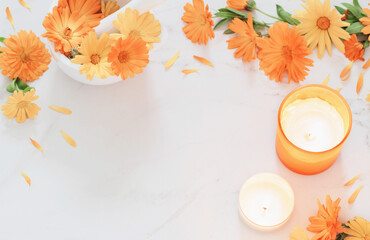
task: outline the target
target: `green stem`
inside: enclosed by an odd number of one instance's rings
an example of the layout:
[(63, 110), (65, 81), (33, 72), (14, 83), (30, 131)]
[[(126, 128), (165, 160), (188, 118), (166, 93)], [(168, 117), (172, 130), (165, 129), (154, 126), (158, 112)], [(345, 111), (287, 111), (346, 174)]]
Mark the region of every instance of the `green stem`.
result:
[(279, 21), (282, 21), (282, 19), (276, 17), (268, 14), (257, 8), (255, 8), (255, 10), (271, 18), (275, 19)]

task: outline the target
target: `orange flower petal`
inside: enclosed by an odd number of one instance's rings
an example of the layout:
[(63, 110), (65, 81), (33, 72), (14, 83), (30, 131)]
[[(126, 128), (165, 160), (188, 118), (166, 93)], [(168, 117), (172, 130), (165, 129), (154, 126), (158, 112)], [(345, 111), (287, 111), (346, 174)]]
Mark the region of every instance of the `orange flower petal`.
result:
[(343, 79), (347, 74), (349, 74), (353, 64), (353, 61), (351, 61), (342, 71), (340, 75), (341, 76), (339, 77)]
[(64, 132), (62, 130), (61, 132), (62, 134), (67, 143), (73, 147), (76, 147), (77, 145), (73, 138), (72, 138)]
[(181, 71), (185, 74), (187, 74), (194, 73), (199, 71), (199, 69), (185, 69)]
[(50, 106), (48, 107), (58, 112), (64, 114), (69, 115), (73, 112), (72, 111), (68, 109), (63, 107), (54, 106)]
[(38, 144), (40, 143), (38, 143), (34, 140), (31, 138), (29, 138), (34, 147), (40, 151), (43, 152), (43, 148)]
[(193, 57), (200, 62), (206, 65), (214, 67), (214, 64), (212, 63), (208, 60), (202, 57), (201, 57), (194, 55)]
[(31, 184), (31, 180), (29, 176), (22, 171), (22, 173), (21, 171), (22, 175), (29, 186), (30, 188)]
[(370, 66), (370, 60), (369, 58), (365, 64), (364, 63), (363, 69), (368, 69)]
[(8, 19), (11, 24), (12, 24), (13, 28), (15, 28), (14, 20), (11, 14), (9, 7), (6, 7), (6, 14)]
[(351, 180), (344, 184), (344, 186), (349, 186), (353, 184), (360, 176), (362, 174), (358, 174), (358, 175), (351, 179)]
[(363, 85), (363, 77), (364, 73), (363, 70), (360, 74), (360, 75), (357, 82), (356, 91), (358, 95), (361, 90)]
[(370, 102), (370, 93), (369, 93), (366, 98), (366, 101)]
[(349, 74), (344, 78), (340, 80), (344, 81), (347, 81), (349, 78), (351, 74)]
[(327, 86), (330, 78), (330, 73), (322, 83), (322, 85)]
[(363, 186), (362, 184), (350, 197), (348, 200), (348, 203), (351, 204), (355, 201), (357, 197)]
[(171, 59), (166, 62), (165, 67), (167, 69), (168, 69), (175, 63), (179, 56), (180, 52), (179, 50)]
[(28, 9), (32, 8), (23, 0), (19, 0), (20, 4), (24, 7)]
[(343, 87), (340, 87), (335, 90), (339, 92), (341, 91)]

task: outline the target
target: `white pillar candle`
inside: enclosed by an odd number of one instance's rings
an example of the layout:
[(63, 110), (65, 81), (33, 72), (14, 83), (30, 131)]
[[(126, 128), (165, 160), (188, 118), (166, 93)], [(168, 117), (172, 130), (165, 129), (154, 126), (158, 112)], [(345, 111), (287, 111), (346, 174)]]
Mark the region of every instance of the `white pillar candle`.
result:
[(309, 99), (297, 100), (288, 105), (282, 113), (281, 121), (282, 129), (287, 138), (295, 145), (301, 149), (313, 152), (322, 152), (331, 149), (340, 143), (343, 139), (345, 135), (344, 122), (341, 116), (335, 107), (334, 107), (327, 102), (318, 98), (307, 98)]
[(294, 194), (292, 189), (287, 181), (278, 175), (270, 173), (261, 173), (252, 177), (246, 181), (240, 191), (239, 198), (239, 208), (241, 217), (248, 225), (257, 230), (266, 231), (274, 230), (285, 224), (288, 220), (294, 208)]

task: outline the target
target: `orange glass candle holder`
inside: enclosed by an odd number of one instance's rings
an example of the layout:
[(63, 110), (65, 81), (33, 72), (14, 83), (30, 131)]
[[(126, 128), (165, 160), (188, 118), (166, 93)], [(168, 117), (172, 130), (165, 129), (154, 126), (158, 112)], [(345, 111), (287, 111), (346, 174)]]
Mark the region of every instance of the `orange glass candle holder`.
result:
[[(314, 84), (312, 85), (308, 85), (295, 89), (287, 95), (279, 107), (276, 141), (276, 150), (279, 158), (284, 165), (291, 170), (297, 173), (307, 175), (317, 174), (326, 170), (335, 162), (344, 144), (350, 133), (352, 125), (352, 115), (351, 110), (347, 102), (339, 93), (339, 92), (323, 85)], [(310, 98), (318, 98), (325, 101), (335, 108), (342, 118), (344, 125), (344, 137), (340, 143), (334, 147), (328, 150), (319, 152), (311, 152), (298, 147), (289, 140), (283, 130), (281, 120), (285, 108), (297, 100), (303, 100)]]

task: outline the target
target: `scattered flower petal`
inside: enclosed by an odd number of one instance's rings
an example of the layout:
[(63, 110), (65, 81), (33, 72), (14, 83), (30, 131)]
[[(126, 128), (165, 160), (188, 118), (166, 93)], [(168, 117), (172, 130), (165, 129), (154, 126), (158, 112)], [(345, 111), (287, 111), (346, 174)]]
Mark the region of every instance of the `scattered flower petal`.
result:
[(214, 64), (210, 62), (210, 61), (205, 58), (194, 55), (193, 57), (200, 62), (206, 65), (214, 67)]
[(31, 138), (29, 138), (34, 147), (40, 151), (43, 152), (43, 148), (38, 144), (40, 143), (38, 143), (34, 140)]
[(74, 138), (72, 138), (64, 132), (62, 130), (61, 132), (62, 134), (67, 143), (73, 147), (76, 147), (77, 145), (75, 141), (72, 139)]
[(330, 73), (322, 83), (322, 85), (327, 86), (330, 78)]
[(368, 69), (370, 66), (370, 60), (369, 58), (365, 64), (364, 63), (363, 69)]
[(366, 98), (366, 101), (369, 102), (370, 102), (370, 94), (369, 92)]
[(166, 62), (165, 67), (167, 69), (168, 69), (175, 63), (179, 56), (180, 52), (179, 50), (171, 59)]
[(20, 4), (24, 7), (28, 9), (32, 9), (31, 8), (24, 0), (19, 0)]
[(185, 69), (181, 71), (185, 74), (187, 74), (194, 73), (199, 71), (199, 69)]
[(353, 178), (344, 185), (345, 186), (349, 186), (353, 184), (360, 176), (362, 174), (359, 174)]
[(360, 74), (360, 75), (357, 82), (356, 91), (358, 95), (361, 90), (363, 85), (363, 79), (364, 81), (363, 77), (364, 73), (363, 70)]
[(69, 115), (73, 112), (72, 111), (68, 109), (63, 107), (54, 106), (50, 106), (48, 107), (58, 112), (64, 114)]
[(343, 87), (340, 87), (335, 90), (339, 92), (341, 91)]
[(363, 186), (362, 184), (350, 197), (348, 200), (348, 203), (351, 204), (355, 201), (357, 197)]
[(21, 171), (22, 175), (29, 186), (30, 188), (31, 184), (31, 180), (29, 176), (22, 171), (22, 173)]
[(11, 14), (9, 7), (6, 7), (6, 14), (8, 19), (11, 24), (12, 24), (13, 28), (15, 28), (15, 25), (14, 20)]
[(345, 76), (347, 76), (346, 80), (347, 80), (350, 75), (350, 71), (352, 67), (353, 63), (353, 61), (351, 61), (342, 71), (340, 75), (340, 79), (341, 77), (342, 81), (346, 81), (345, 80), (343, 80)]
[(306, 231), (304, 229), (300, 228), (293, 228), (293, 232), (290, 234), (289, 239), (292, 240), (309, 240), (309, 238)]

